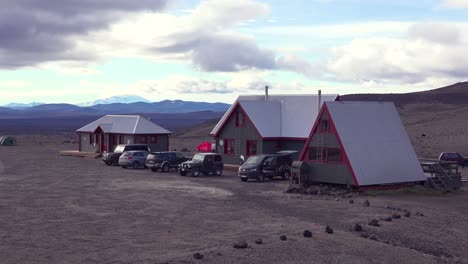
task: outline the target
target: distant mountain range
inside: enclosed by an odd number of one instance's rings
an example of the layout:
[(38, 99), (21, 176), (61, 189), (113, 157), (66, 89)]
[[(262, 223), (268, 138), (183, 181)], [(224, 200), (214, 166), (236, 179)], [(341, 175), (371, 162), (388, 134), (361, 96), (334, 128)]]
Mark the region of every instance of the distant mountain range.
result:
[(33, 102), (31, 103), (10, 103), (6, 105), (2, 106), (5, 107), (13, 109), (23, 109), (39, 105), (43, 104), (45, 103)]
[(110, 104), (119, 103), (126, 104), (139, 102), (150, 103), (152, 102), (142, 97), (134, 95), (122, 95), (120, 96), (115, 96), (108, 98), (96, 100), (94, 101), (77, 104), (77, 105), (82, 107), (86, 107), (105, 104)]

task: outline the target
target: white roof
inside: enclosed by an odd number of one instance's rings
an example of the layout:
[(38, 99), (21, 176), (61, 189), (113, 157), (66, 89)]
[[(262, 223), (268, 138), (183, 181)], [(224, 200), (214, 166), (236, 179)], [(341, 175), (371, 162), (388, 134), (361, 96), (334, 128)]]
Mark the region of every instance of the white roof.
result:
[[(264, 95), (249, 95), (245, 96), (239, 96), (210, 133), (215, 136), (220, 130), (235, 108), (239, 104), (244, 110), (250, 119), (258, 130), (262, 137), (278, 137), (301, 138), (307, 138), (312, 128), (314, 122), (318, 114), (318, 95), (270, 95), (267, 102)], [(336, 99), (338, 95), (321, 95), (321, 105), (326, 101), (332, 101)]]
[(422, 181), (426, 179), (418, 159), (409, 138), (401, 121), (398, 113), (393, 103), (389, 102), (325, 102), (332, 120), (336, 128), (359, 185), (375, 185), (380, 184)]
[(165, 129), (141, 116), (137, 115), (106, 115), (91, 123), (77, 130), (79, 132), (94, 132), (99, 126), (106, 133), (134, 134), (171, 134), (171, 132)]

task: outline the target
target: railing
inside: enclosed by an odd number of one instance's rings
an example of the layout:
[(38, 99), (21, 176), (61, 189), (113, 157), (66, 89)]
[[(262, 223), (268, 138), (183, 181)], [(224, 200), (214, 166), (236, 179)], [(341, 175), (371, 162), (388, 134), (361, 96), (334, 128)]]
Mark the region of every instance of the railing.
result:
[(435, 189), (446, 189), (456, 185), (455, 180), (451, 175), (458, 175), (458, 165), (456, 162), (448, 161), (443, 161), (432, 159), (419, 159), (420, 162), (423, 169), (424, 173), (429, 173), (430, 175), (427, 180)]

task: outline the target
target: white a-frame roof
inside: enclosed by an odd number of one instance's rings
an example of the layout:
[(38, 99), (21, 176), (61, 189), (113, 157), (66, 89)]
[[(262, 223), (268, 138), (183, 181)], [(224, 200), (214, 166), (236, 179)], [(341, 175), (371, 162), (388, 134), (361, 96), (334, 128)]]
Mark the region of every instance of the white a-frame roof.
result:
[(88, 132), (92, 133), (99, 127), (106, 133), (133, 134), (171, 134), (171, 132), (154, 123), (139, 115), (106, 115), (91, 123), (77, 130), (77, 132)]
[[(237, 106), (240, 106), (245, 112), (263, 138), (307, 138), (315, 120), (318, 114), (318, 95), (302, 94), (304, 95), (269, 95), (267, 101), (264, 95), (253, 95), (239, 96), (227, 111), (211, 132), (215, 137), (222, 129), (227, 120), (228, 120)], [(337, 99), (339, 95), (321, 95), (321, 105), (326, 101), (333, 101)]]
[(397, 111), (393, 103), (389, 102), (326, 102), (325, 106), (335, 127), (345, 153), (348, 158), (352, 171), (359, 186), (423, 181), (426, 179), (418, 159)]

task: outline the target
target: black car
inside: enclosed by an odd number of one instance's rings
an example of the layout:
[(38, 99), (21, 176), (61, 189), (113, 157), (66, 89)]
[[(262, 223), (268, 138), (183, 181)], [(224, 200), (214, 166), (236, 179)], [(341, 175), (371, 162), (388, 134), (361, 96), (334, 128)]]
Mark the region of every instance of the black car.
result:
[(137, 150), (150, 152), (150, 149), (148, 145), (144, 144), (121, 144), (116, 146), (113, 152), (111, 152), (103, 154), (102, 158), (103, 162), (107, 165), (118, 165), (120, 156), (125, 152), (128, 151), (132, 151)]
[(222, 175), (222, 173), (224, 166), (222, 156), (218, 154), (214, 153), (196, 153), (190, 161), (185, 161), (179, 165), (179, 175), (184, 176), (188, 173), (191, 173), (191, 176), (198, 177), (202, 172), (205, 176), (211, 173), (218, 176)]
[(286, 180), (290, 178), (291, 172), (291, 166), (292, 162), (291, 153), (279, 153), (275, 154), (265, 154), (252, 156), (247, 159), (239, 168), (238, 175), (242, 181), (248, 181), (248, 179), (255, 179), (258, 181), (264, 181), (265, 178), (272, 178), (277, 176), (281, 177)]
[(179, 152), (171, 151), (166, 151), (164, 152), (153, 152), (148, 155), (146, 162), (146, 166), (156, 173), (160, 168), (162, 172), (166, 172), (173, 168), (177, 169), (180, 163), (184, 162), (185, 161), (190, 160), (190, 158), (186, 157)]

